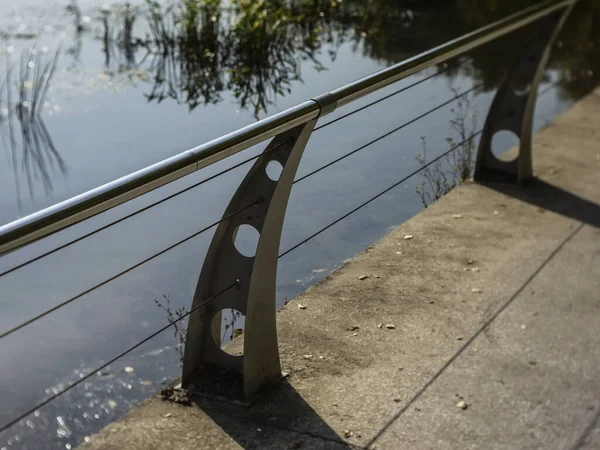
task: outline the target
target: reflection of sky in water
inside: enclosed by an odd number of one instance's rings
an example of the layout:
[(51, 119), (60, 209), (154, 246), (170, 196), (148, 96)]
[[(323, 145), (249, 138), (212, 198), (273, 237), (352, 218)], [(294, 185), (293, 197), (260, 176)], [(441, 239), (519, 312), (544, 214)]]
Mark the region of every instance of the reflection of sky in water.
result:
[[(77, 63), (71, 54), (63, 54), (43, 112), (44, 121), (69, 168), (68, 177), (55, 176), (52, 195), (37, 191), (34, 201), (24, 196), (22, 210), (16, 208), (14, 178), (9, 165), (0, 163), (0, 222), (5, 222), (106, 182), (254, 121), (252, 112), (241, 110), (233, 97), (224, 93), (222, 103), (190, 110), (177, 102), (148, 103), (143, 94), (149, 90), (142, 74), (113, 78), (104, 73), (102, 46), (92, 21)], [(154, 303), (167, 295), (173, 308), (188, 307), (211, 235), (209, 231), (0, 342), (0, 384), (3, 390), (0, 424), (48, 397), (167, 323), (166, 314)], [(226, 204), (250, 165), (246, 165), (130, 220), (1, 279), (0, 330), (4, 330), (83, 291), (220, 218)], [(69, 448), (117, 417), (179, 373), (178, 338), (171, 329), (34, 414), (0, 436), (0, 447)], [(429, 158), (447, 149), (446, 137), (454, 137), (448, 124), (454, 115), (451, 105), (295, 186), (290, 201), (281, 245), (283, 251), (419, 167), (415, 157), (421, 150), (421, 136), (426, 136)], [(422, 209), (414, 187), (421, 181), (415, 177), (279, 261), (278, 301), (279, 305), (327, 275), (332, 269)], [(453, 96), (452, 88), (467, 90), (473, 83), (465, 74), (451, 78), (437, 78), (314, 134), (299, 169), (299, 177), (409, 120)], [(311, 62), (302, 64), (303, 83), (295, 83), (293, 93), (278, 99), (268, 112), (280, 110), (381, 68), (384, 64), (364, 57), (360, 48), (342, 45), (333, 64), (326, 55), (323, 59), (329, 70), (319, 73)], [(0, 271), (222, 170), (262, 149), (256, 147), (32, 246), (1, 259)], [(73, 30), (68, 13), (56, 2), (30, 1), (8, 7), (22, 12), (21, 24), (4, 5), (0, 7), (0, 29), (14, 33), (49, 26), (38, 41), (51, 52), (61, 42), (65, 50), (73, 46)], [(536, 125), (537, 129), (571, 104), (551, 90), (538, 101)], [(480, 127), (493, 94), (487, 93), (470, 98)], [(415, 77), (339, 111), (333, 118), (420, 78)], [(83, 14), (92, 17), (100, 2), (80, 0)], [(31, 40), (13, 40), (14, 54), (31, 45)]]

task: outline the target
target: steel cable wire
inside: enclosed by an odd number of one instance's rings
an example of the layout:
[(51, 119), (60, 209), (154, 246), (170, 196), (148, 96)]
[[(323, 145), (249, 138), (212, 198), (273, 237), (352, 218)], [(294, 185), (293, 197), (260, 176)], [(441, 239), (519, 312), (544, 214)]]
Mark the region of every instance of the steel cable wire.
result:
[[(146, 259), (123, 271), (118, 273), (82, 292), (39, 314), (4, 332), (0, 333), (0, 340), (52, 313), (116, 279), (142, 265), (206, 231), (232, 216), (230, 215), (211, 225), (174, 244)], [(261, 153), (211, 177), (205, 179), (181, 191), (179, 191), (144, 208), (108, 224), (60, 247), (52, 250), (10, 270), (9, 273), (47, 255), (55, 252), (87, 237), (135, 215), (165, 201), (219, 176), (221, 174), (234, 169), (265, 154)], [(459, 94), (412, 120), (379, 137), (343, 156), (294, 181), (294, 184), (299, 182), (352, 155), (363, 149), (425, 117), (433, 112), (442, 108), (479, 88), (482, 84), (479, 84), (460, 94)], [(234, 215), (253, 205), (251, 204), (233, 214)], [(286, 143), (282, 143), (269, 151), (275, 150)], [(4, 272), (1, 276), (8, 272)]]
[[(315, 128), (314, 131), (318, 131), (346, 118), (388, 99), (392, 97), (408, 90), (447, 72), (453, 67), (447, 64), (445, 65), (447, 66), (433, 74), (423, 78), (417, 81), (391, 93), (366, 105), (365, 105), (339, 117), (324, 124), (320, 126)], [(472, 60), (469, 56), (465, 61), (460, 64), (460, 66)]]
[[(349, 216), (404, 182), (416, 175), (420, 172), (454, 151), (477, 136), (482, 134), (483, 128), (466, 139), (452, 147), (448, 150), (402, 179), (378, 194), (318, 231), (308, 237), (279, 255), (279, 259), (290, 253)], [(320, 171), (338, 161), (356, 152), (354, 151), (337, 160), (334, 161), (295, 181), (298, 182)], [(538, 93), (538, 98), (543, 96), (555, 88), (560, 84), (560, 80), (551, 84)]]
[(254, 160), (267, 153), (275, 150), (288, 143), (287, 141), (277, 145), (267, 151), (246, 159), (216, 174), (206, 178), (182, 190), (172, 194), (131, 213), (98, 228), (75, 239), (67, 242), (55, 248), (33, 258), (1, 273), (0, 278), (52, 254), (90, 237), (96, 234), (150, 209), (193, 189), (233, 170), (249, 162)]
[[(483, 128), (463, 141), (457, 144), (428, 163), (393, 185), (343, 216), (296, 245), (279, 255), (279, 259), (283, 257), (334, 225), (386, 193), (395, 187), (411, 178), (434, 163), (438, 161), (445, 156), (451, 153), (477, 136), (483, 133)], [(382, 138), (378, 138), (351, 152), (313, 171), (294, 181), (295, 184), (311, 176), (351, 155), (380, 140)], [(543, 96), (559, 85), (560, 81), (556, 81), (539, 92), (538, 98)], [(386, 137), (398, 130), (393, 130), (382, 137)], [(465, 95), (478, 87), (476, 87), (460, 95)], [(450, 102), (457, 99), (455, 98), (449, 101)]]
[(0, 340), (52, 313), (64, 307), (78, 299), (107, 284), (165, 253), (205, 232), (215, 226), (244, 211), (259, 202), (258, 200), (224, 217), (220, 220), (200, 230), (173, 244), (157, 253), (114, 275), (105, 280), (57, 305), (0, 334)]
[(477, 136), (481, 134), (483, 130), (480, 130), (461, 142), (457, 144), (427, 163), (376, 195), (358, 206), (318, 231), (314, 233), (289, 249), (279, 255), (279, 258), (281, 258), (303, 245), (325, 231), (343, 220), (370, 203), (393, 189), (399, 185), (405, 182), (422, 171), (468, 142)]
[(438, 110), (463, 97), (476, 90), (484, 84), (481, 83), (459, 94), (411, 120), (377, 138), (372, 140), (367, 143), (348, 153), (313, 171), (295, 180), (294, 184), (298, 183), (329, 167), (350, 156), (393, 134), (410, 125), (411, 125)]
[(90, 372), (85, 376), (79, 379), (60, 391), (51, 396), (45, 400), (39, 403), (34, 407), (23, 413), (4, 425), (0, 426), (0, 434), (40, 408), (46, 405), (96, 374), (149, 341), (190, 315), (197, 310), (234, 287), (239, 285), (239, 279), (236, 282), (225, 288), (179, 317), (157, 331), (148, 336), (141, 341), (125, 350), (115, 357)]
[(538, 92), (538, 97), (541, 97), (558, 86), (560, 84), (561, 80), (556, 80)]

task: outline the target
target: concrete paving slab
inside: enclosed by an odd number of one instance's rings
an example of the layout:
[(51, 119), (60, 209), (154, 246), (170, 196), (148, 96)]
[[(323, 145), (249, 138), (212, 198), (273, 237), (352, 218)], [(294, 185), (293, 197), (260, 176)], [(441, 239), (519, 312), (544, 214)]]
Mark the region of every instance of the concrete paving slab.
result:
[[(600, 229), (580, 225), (531, 282), (524, 286), (488, 327), (476, 334), (465, 349), (420, 397), (401, 415), (394, 417), (376, 440), (384, 448), (394, 448), (395, 442), (412, 442), (419, 448), (451, 449), (456, 448), (516, 448), (523, 449), (552, 448), (574, 448), (600, 409), (600, 379), (599, 375), (600, 345)], [(465, 410), (455, 406), (461, 401), (467, 402)]]

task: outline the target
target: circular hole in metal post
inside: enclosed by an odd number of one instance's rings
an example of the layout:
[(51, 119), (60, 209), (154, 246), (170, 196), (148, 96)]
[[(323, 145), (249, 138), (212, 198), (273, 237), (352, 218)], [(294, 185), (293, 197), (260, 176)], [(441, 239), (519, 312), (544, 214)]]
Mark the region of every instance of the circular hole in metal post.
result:
[(235, 356), (243, 356), (243, 333), (245, 325), (245, 316), (239, 311), (228, 307), (217, 312), (213, 317), (212, 321), (213, 337), (219, 336), (219, 342), (216, 344), (226, 353)]
[(526, 67), (522, 67), (515, 72), (512, 76), (511, 82), (510, 86), (513, 94), (520, 97), (528, 95), (532, 91), (531, 75), (528, 71)]
[(533, 85), (529, 82), (524, 80), (515, 80), (515, 81), (512, 85), (513, 94), (520, 97), (528, 95), (531, 91)]
[(283, 166), (278, 161), (272, 160), (270, 161), (269, 161), (265, 169), (267, 175), (270, 179), (274, 181), (278, 181), (280, 177), (283, 170)]
[(246, 224), (242, 224), (235, 230), (233, 237), (233, 242), (237, 251), (244, 256), (249, 257), (255, 256), (258, 243), (260, 238), (260, 234), (253, 226)]
[(511, 161), (517, 158), (519, 153), (519, 147), (520, 139), (514, 132), (503, 130), (495, 133), (492, 138), (491, 146), (493, 155), (500, 160), (505, 161)]

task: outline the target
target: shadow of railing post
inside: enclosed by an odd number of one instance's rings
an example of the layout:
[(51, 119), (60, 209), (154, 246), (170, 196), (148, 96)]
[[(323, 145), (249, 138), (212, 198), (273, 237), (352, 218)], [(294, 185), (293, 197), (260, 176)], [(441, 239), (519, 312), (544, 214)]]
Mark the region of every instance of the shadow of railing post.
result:
[(534, 183), (525, 190), (510, 184), (493, 182), (485, 183), (486, 187), (529, 204), (542, 208), (541, 212), (550, 211), (600, 229), (600, 205), (575, 194), (562, 189), (547, 182), (541, 179), (537, 179)]
[(306, 449), (323, 448), (339, 450), (358, 448), (345, 442), (345, 437), (340, 436), (303, 397), (292, 385), (284, 380), (275, 392), (273, 391), (257, 400), (250, 408), (228, 402), (215, 401), (205, 397), (194, 397), (193, 402), (219, 427), (242, 448), (247, 449), (278, 448), (299, 448)]

